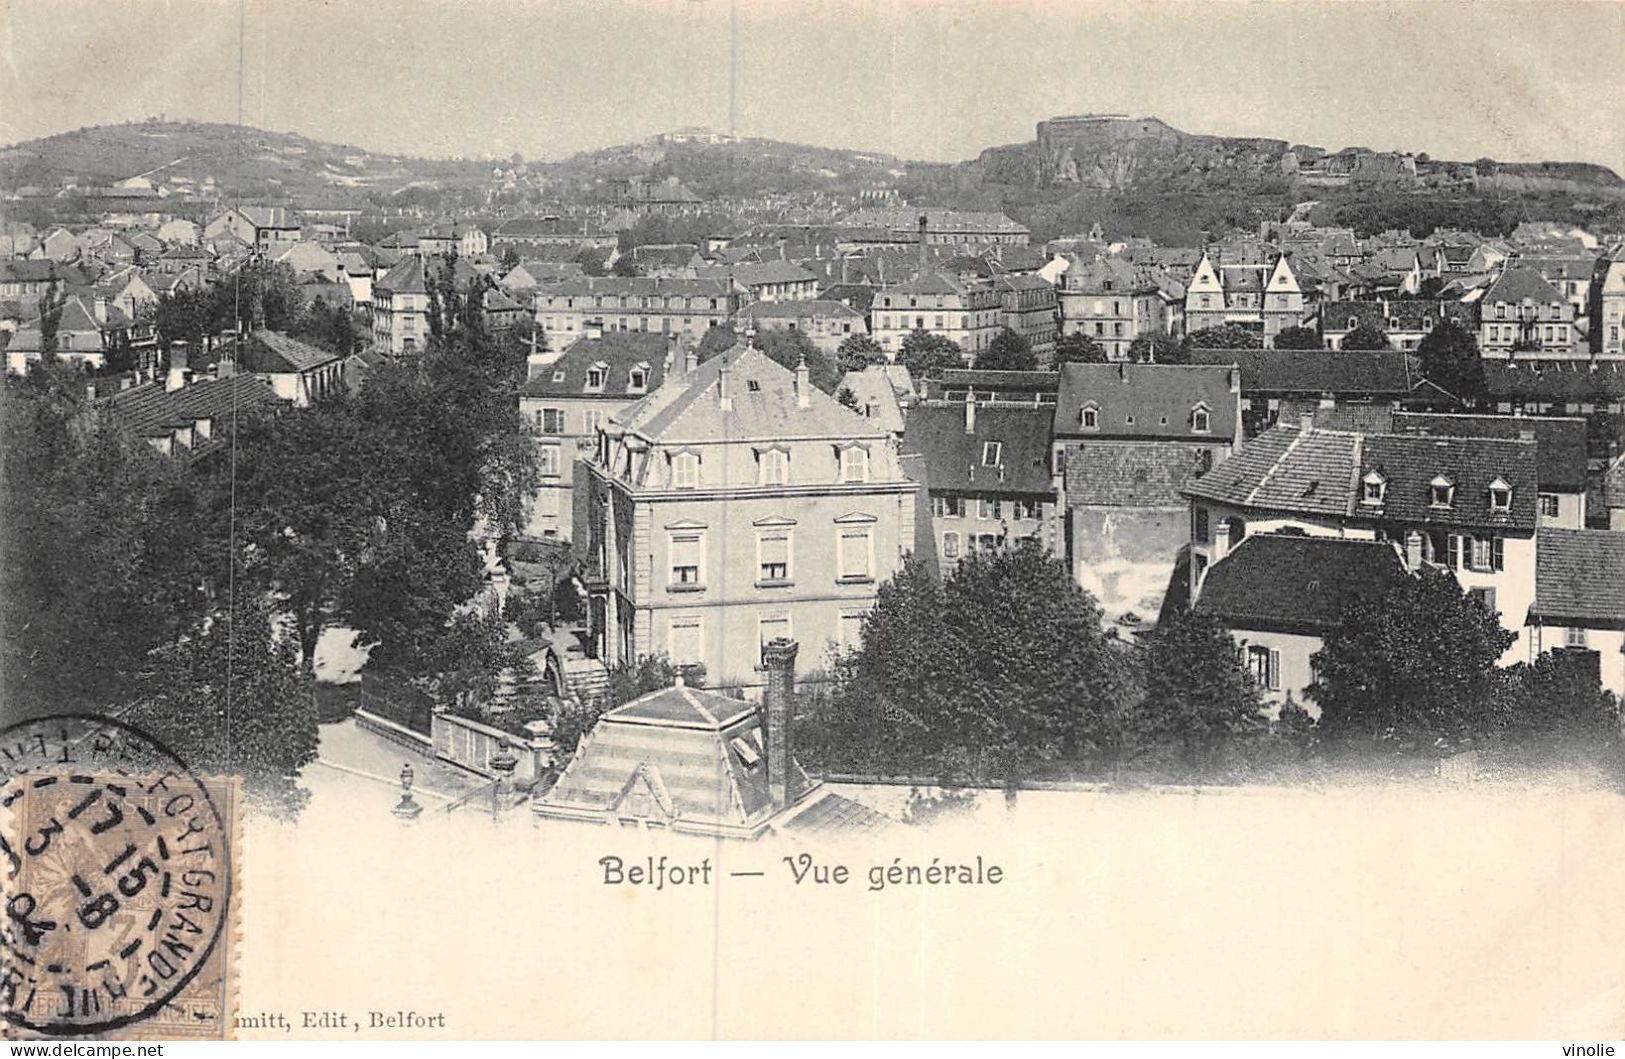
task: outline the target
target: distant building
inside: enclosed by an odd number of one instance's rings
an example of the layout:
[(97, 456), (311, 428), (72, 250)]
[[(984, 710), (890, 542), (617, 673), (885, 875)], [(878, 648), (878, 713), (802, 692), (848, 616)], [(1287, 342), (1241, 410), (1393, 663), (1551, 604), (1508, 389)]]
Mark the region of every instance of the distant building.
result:
[(1056, 289), (1050, 282), (1035, 274), (998, 274), (992, 280), (1001, 302), (1001, 324), (1026, 339), (1041, 365), (1052, 359), (1058, 334), (1058, 306)]
[(1387, 335), (1391, 348), (1413, 351), (1430, 332), (1447, 320), (1470, 331), (1477, 331), (1477, 319), (1472, 307), (1459, 301), (1407, 299), (1372, 299), (1368, 300), (1339, 300), (1324, 304), (1320, 311), (1321, 333), (1326, 348), (1340, 350), (1349, 333), (1363, 327), (1382, 331)]
[(239, 369), (249, 371), (265, 380), (279, 398), (290, 402), (296, 407), (306, 407), (318, 400), (339, 391), (343, 384), (343, 358), (328, 351), (294, 339), (283, 333), (262, 329), (250, 334), (236, 358)]
[(1281, 419), (1284, 409), (1290, 418), (1298, 409), (1359, 409), (1394, 410), (1422, 386), (1415, 357), (1400, 351), (1259, 350), (1195, 349), (1189, 351), (1192, 364), (1239, 366), (1244, 436), (1253, 437)]
[(1140, 335), (1166, 333), (1164, 308), (1158, 285), (1120, 257), (1109, 257), (1087, 264), (1077, 260), (1060, 275), (1057, 291), (1062, 334), (1083, 334), (1105, 349), (1108, 360), (1119, 361), (1128, 360), (1129, 345)]
[(744, 306), (735, 316), (735, 327), (741, 330), (788, 330), (803, 333), (821, 350), (833, 355), (843, 341), (854, 335), (868, 334), (867, 317), (842, 302), (816, 299), (791, 301), (760, 301)]
[(1002, 297), (991, 281), (967, 281), (944, 272), (932, 272), (884, 289), (876, 295), (870, 312), (874, 336), (890, 360), (895, 360), (909, 334), (916, 330), (923, 330), (958, 343), (968, 367), (990, 344), (1002, 328)]
[(797, 639), (820, 659), (828, 645), (855, 646), (880, 584), (892, 575), (914, 547), (916, 484), (904, 475), (893, 435), (813, 388), (805, 368), (792, 372), (742, 343), (686, 372), (601, 425), (595, 458), (577, 466), (574, 546), (585, 568), (593, 646), (606, 665), (662, 653), (676, 663), (704, 663), (709, 684), (756, 686), (763, 645), (781, 637)]
[(536, 322), (550, 349), (563, 349), (590, 330), (633, 331), (682, 336), (696, 342), (710, 329), (725, 324), (740, 307), (740, 295), (725, 282), (716, 280), (603, 277), (568, 279), (537, 289), (532, 297)]
[(1589, 291), (1589, 348), (1594, 357), (1609, 359), (1625, 359), (1625, 244), (1598, 259), (1591, 279)]
[(1250, 262), (1220, 267), (1211, 255), (1205, 254), (1198, 263), (1186, 288), (1185, 326), (1188, 333), (1228, 325), (1258, 332), (1265, 346), (1273, 345), (1275, 335), (1289, 327), (1302, 326), (1306, 317), (1304, 293), (1286, 256), (1280, 254), (1271, 265)]
[(209, 221), (203, 229), (203, 240), (211, 240), (224, 235), (230, 235), (257, 249), (267, 249), (278, 243), (295, 242), (301, 238), (301, 226), (296, 216), (283, 207), (256, 206), (228, 207)]
[(1532, 269), (1510, 268), (1485, 292), (1480, 302), (1480, 352), (1485, 358), (1516, 359), (1570, 359), (1576, 355), (1575, 311), (1571, 301)]
[(1530, 661), (1547, 652), (1586, 656), (1605, 689), (1625, 697), (1625, 575), (1625, 531), (1542, 528), (1538, 534), (1538, 560), (1535, 599), (1528, 612)]

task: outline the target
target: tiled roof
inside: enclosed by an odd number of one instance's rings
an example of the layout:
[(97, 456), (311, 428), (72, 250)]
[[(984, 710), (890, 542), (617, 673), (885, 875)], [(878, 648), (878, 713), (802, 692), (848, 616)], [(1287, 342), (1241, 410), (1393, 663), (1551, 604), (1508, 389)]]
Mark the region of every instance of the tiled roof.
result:
[(904, 430), (905, 420), (902, 402), (914, 392), (906, 366), (894, 364), (868, 366), (860, 370), (849, 371), (843, 376), (837, 394), (843, 388), (851, 393), (857, 408), (878, 425), (893, 434), (900, 434)]
[(893, 820), (883, 814), (849, 798), (831, 792), (816, 800), (781, 825), (784, 830), (796, 834), (805, 834), (817, 837), (877, 833), (897, 826)]
[(1610, 508), (1625, 508), (1625, 454), (1621, 454), (1609, 465), (1604, 475), (1604, 497), (1606, 506)]
[(741, 309), (737, 315), (740, 319), (805, 319), (819, 317), (826, 317), (846, 319), (861, 319), (863, 315), (842, 302), (822, 299), (765, 302), (756, 302)]
[(1561, 492), (1584, 492), (1586, 485), (1587, 452), (1585, 419), (1577, 417), (1522, 417), (1482, 415), (1424, 413), (1394, 413), (1391, 418), (1395, 433), (1467, 437), (1516, 438), (1531, 432), (1538, 444), (1537, 470), (1540, 489)]
[[(1058, 403), (1055, 410), (1055, 433), (1060, 436), (1126, 436), (1151, 438), (1224, 439), (1234, 437), (1238, 432), (1236, 395), (1230, 390), (1230, 369), (1222, 365), (1090, 364), (1068, 363), (1061, 365)], [(1207, 406), (1210, 429), (1206, 434), (1194, 432), (1193, 411), (1199, 405)], [(1083, 408), (1092, 405), (1097, 409), (1099, 430), (1085, 431), (1081, 425)]]
[(727, 284), (721, 280), (650, 277), (570, 277), (548, 287), (545, 293), (551, 296), (583, 296), (604, 295), (613, 297), (671, 295), (710, 297), (725, 297), (728, 293)]
[(1378, 597), (1406, 574), (1394, 545), (1389, 543), (1320, 536), (1263, 533), (1248, 536), (1206, 571), (1194, 609), (1213, 615), (1230, 628), (1324, 635), (1339, 625), (1344, 608), (1355, 599)]
[[(934, 491), (960, 491), (1033, 494), (1053, 492), (1050, 470), (1050, 410), (1045, 407), (976, 406), (973, 431), (966, 432), (967, 411), (963, 403), (918, 405), (908, 414), (900, 451), (925, 455), (929, 480)], [(996, 466), (984, 465), (985, 444), (999, 442), (999, 458)]]
[(1625, 397), (1625, 365), (1611, 361), (1569, 364), (1558, 362), (1529, 361), (1526, 365), (1515, 361), (1484, 361), (1487, 392), (1494, 397), (1529, 400), (1609, 401)]
[[(694, 371), (666, 381), (665, 385), (613, 417), (624, 427), (658, 442), (674, 443), (775, 438), (881, 439), (887, 436), (884, 430), (815, 388), (810, 388), (807, 408), (800, 407), (794, 389), (795, 373), (771, 360), (765, 354), (741, 344), (698, 365)], [(719, 376), (725, 367), (729, 372), (731, 408), (723, 410), (718, 396)]]
[(771, 260), (760, 264), (745, 263), (734, 266), (733, 275), (736, 281), (746, 287), (769, 283), (798, 283), (813, 282), (816, 278), (813, 273), (792, 262), (780, 260)]
[(1593, 628), (1625, 628), (1625, 531), (1540, 528), (1536, 537), (1537, 557), (1536, 600), (1529, 614), (1547, 624), (1563, 624), (1566, 618)]
[(292, 338), (285, 334), (261, 328), (251, 335), (244, 349), (243, 365), (250, 370), (262, 373), (299, 373), (315, 369), (339, 359), (335, 354)]
[(1174, 442), (1141, 442), (1095, 441), (1066, 449), (1065, 495), (1068, 506), (1091, 506), (1177, 508), (1186, 504), (1180, 490), (1203, 470), (1202, 451), (1189, 444)]
[[(656, 390), (664, 379), (665, 363), (670, 344), (665, 334), (640, 332), (606, 332), (599, 337), (583, 337), (572, 343), (558, 359), (537, 369), (537, 373), (520, 388), (521, 396), (535, 397), (564, 396), (624, 397), (630, 400)], [(604, 365), (605, 379), (602, 389), (588, 391), (587, 384), (588, 369), (596, 365)], [(643, 390), (629, 390), (631, 369), (640, 366), (648, 372)]]
[(973, 389), (979, 392), (1006, 391), (1020, 391), (1034, 393), (1057, 393), (1060, 385), (1060, 372), (951, 368), (942, 370), (930, 382), (933, 393), (946, 389)]
[(205, 418), (213, 420), (212, 438), (195, 440), (193, 458), (223, 446), (233, 418), (261, 410), (278, 408), (283, 404), (267, 382), (250, 375), (235, 375), (220, 379), (201, 379), (171, 392), (160, 382), (135, 387), (113, 394), (104, 405), (119, 422), (140, 437), (164, 436), (175, 426), (191, 426), (198, 419)]
[(1565, 301), (1565, 297), (1537, 272), (1531, 268), (1510, 268), (1491, 286), (1482, 299), (1485, 303), (1498, 301), (1518, 303), (1527, 299), (1539, 305)]
[(1193, 349), (1190, 354), (1191, 363), (1212, 365), (1237, 364), (1241, 369), (1241, 389), (1244, 396), (1271, 394), (1346, 394), (1401, 397), (1410, 393), (1416, 381), (1411, 357), (1401, 351), (1391, 350), (1378, 351)]
[(1300, 432), (1296, 426), (1278, 425), (1247, 442), (1240, 451), (1190, 483), (1185, 490), (1188, 495), (1244, 506), (1329, 515), (1347, 515), (1353, 499), (1357, 435), (1330, 431)]
[(375, 282), (378, 288), (394, 293), (427, 293), (422, 259), (414, 254), (403, 257), (381, 277)]
[(717, 731), (754, 713), (755, 707), (747, 701), (679, 684), (651, 692), (609, 711), (604, 715), (609, 719), (628, 723), (651, 724), (660, 726), (689, 727)]
[(940, 271), (931, 271), (885, 288), (885, 293), (896, 294), (935, 295), (942, 294), (964, 295), (972, 288), (952, 274)]

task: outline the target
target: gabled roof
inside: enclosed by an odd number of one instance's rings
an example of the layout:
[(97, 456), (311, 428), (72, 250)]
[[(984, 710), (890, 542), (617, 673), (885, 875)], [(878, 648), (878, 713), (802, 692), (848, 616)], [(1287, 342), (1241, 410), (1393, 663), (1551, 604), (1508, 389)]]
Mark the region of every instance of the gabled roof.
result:
[(786, 301), (756, 302), (742, 308), (736, 315), (742, 319), (807, 319), (821, 317), (841, 319), (862, 319), (863, 315), (843, 302), (820, 299), (803, 299)]
[[(1045, 494), (1054, 491), (1050, 470), (1050, 411), (1047, 407), (1001, 406), (976, 406), (972, 432), (966, 432), (966, 408), (962, 402), (917, 405), (907, 416), (900, 451), (924, 455), (933, 492), (965, 492)], [(985, 464), (985, 444), (997, 441), (1000, 455), (996, 465)]]
[[(1230, 387), (1230, 369), (1223, 365), (1092, 364), (1068, 363), (1061, 365), (1059, 396), (1055, 411), (1056, 436), (1086, 436), (1206, 439), (1227, 439), (1238, 435), (1237, 400)], [(1082, 409), (1092, 405), (1097, 411), (1099, 429), (1086, 431), (1082, 427)], [(1209, 431), (1200, 434), (1194, 430), (1194, 411), (1205, 406), (1209, 419)]]
[(1517, 361), (1488, 360), (1483, 363), (1487, 393), (1495, 397), (1534, 400), (1605, 401), (1625, 398), (1625, 364), (1609, 361), (1569, 364), (1559, 361), (1553, 362), (1531, 361), (1524, 365)]
[[(658, 333), (610, 331), (596, 337), (582, 337), (571, 344), (556, 361), (536, 368), (536, 374), (520, 387), (520, 395), (526, 397), (623, 397), (630, 400), (656, 390), (664, 380), (665, 361), (670, 345), (666, 336)], [(602, 389), (586, 390), (587, 369), (601, 365), (606, 373)], [(629, 390), (631, 369), (641, 367), (647, 372), (646, 387), (641, 390)]]
[(847, 372), (843, 377), (837, 390), (838, 395), (842, 389), (850, 392), (857, 409), (891, 434), (901, 434), (905, 426), (904, 403), (912, 399), (913, 387), (907, 368), (899, 364), (881, 364)]
[(211, 438), (195, 438), (192, 452), (194, 459), (224, 445), (232, 419), (258, 411), (279, 408), (283, 403), (268, 383), (251, 375), (240, 374), (218, 379), (201, 379), (174, 391), (167, 391), (162, 382), (141, 385), (113, 394), (104, 405), (121, 424), (139, 437), (163, 436), (176, 426), (191, 426), (197, 419), (211, 419), (214, 427)]
[(1345, 606), (1359, 598), (1377, 598), (1406, 575), (1394, 544), (1320, 536), (1262, 533), (1248, 536), (1206, 571), (1194, 609), (1214, 616), (1229, 628), (1322, 635), (1339, 627)]
[(1534, 269), (1521, 267), (1506, 270), (1484, 295), (1482, 302), (1510, 302), (1517, 303), (1527, 300), (1537, 303), (1546, 304), (1565, 301), (1565, 297)]
[[(694, 371), (666, 381), (665, 385), (613, 417), (617, 423), (654, 441), (666, 443), (801, 438), (882, 439), (888, 436), (880, 427), (811, 386), (806, 408), (800, 407), (794, 389), (795, 373), (768, 358), (765, 354), (742, 343), (699, 364)], [(728, 370), (731, 407), (723, 410), (718, 394), (720, 374)]]
[(932, 271), (886, 287), (883, 293), (894, 294), (937, 295), (965, 295), (973, 288), (950, 273), (939, 271)]
[(1539, 486), (1542, 490), (1573, 493), (1585, 491), (1587, 463), (1586, 420), (1578, 417), (1549, 417), (1397, 412), (1392, 415), (1393, 433), (1464, 437), (1519, 438), (1528, 432), (1538, 444), (1537, 471)]
[(1553, 625), (1571, 624), (1582, 627), (1625, 629), (1625, 532), (1602, 530), (1542, 529), (1537, 532), (1536, 601), (1529, 611), (1530, 619)]
[(243, 365), (249, 370), (266, 374), (300, 373), (318, 368), (339, 359), (335, 354), (292, 338), (285, 334), (265, 329), (254, 331), (244, 346)]
[(376, 282), (375, 287), (394, 293), (427, 293), (423, 262), (416, 254), (403, 257), (381, 277)]
[(1338, 394), (1387, 397), (1402, 397), (1409, 394), (1417, 381), (1410, 355), (1398, 350), (1358, 351), (1262, 349), (1254, 350), (1196, 348), (1189, 352), (1192, 364), (1222, 365), (1235, 364), (1241, 368), (1241, 390), (1243, 395), (1276, 394)]

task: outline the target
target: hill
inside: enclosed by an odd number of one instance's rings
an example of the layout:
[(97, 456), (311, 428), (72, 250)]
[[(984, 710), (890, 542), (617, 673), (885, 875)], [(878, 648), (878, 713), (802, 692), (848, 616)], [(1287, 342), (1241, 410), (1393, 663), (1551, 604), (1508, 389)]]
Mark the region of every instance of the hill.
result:
[(279, 197), (347, 189), (392, 193), (416, 183), (445, 184), (489, 179), (490, 167), (482, 163), (432, 161), (379, 153), (355, 146), (326, 143), (295, 134), (215, 123), (147, 121), (80, 129), (0, 149), (0, 188), (54, 187), (66, 182), (100, 186), (136, 176), (200, 186), (211, 180), (221, 193), (242, 197)]

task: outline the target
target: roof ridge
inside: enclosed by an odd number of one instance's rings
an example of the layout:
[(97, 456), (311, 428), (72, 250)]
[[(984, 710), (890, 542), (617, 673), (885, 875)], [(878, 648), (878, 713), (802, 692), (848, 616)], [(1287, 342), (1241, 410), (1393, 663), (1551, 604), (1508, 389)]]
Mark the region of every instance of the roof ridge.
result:
[(1275, 458), (1246, 498), (1245, 503), (1250, 505), (1255, 501), (1260, 491), (1269, 483), (1285, 461), (1295, 450), (1308, 434), (1312, 432), (1299, 428), (1292, 440), (1279, 456)]

